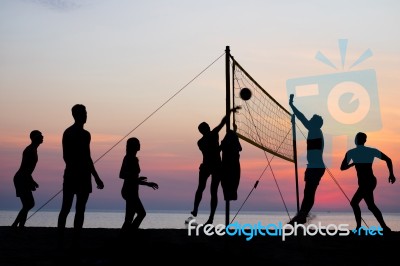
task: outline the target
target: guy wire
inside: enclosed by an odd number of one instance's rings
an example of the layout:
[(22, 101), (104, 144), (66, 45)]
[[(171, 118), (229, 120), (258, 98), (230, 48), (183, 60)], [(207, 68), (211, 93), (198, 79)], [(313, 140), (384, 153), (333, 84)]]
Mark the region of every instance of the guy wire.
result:
[[(144, 119), (135, 127), (125, 135), (119, 140), (110, 148), (105, 152), (97, 159), (92, 163), (94, 164), (104, 157), (107, 154), (120, 143), (126, 138), (134, 131), (144, 123), (156, 113), (169, 102), (182, 91), (196, 79), (201, 75), (215, 63), (222, 57), (226, 54), (224, 52), (205, 68), (193, 78), (188, 82), (180, 89), (169, 98), (156, 109), (149, 115)], [(25, 220), (28, 220), (52, 200), (59, 194), (61, 193), (63, 189), (59, 191), (46, 202), (41, 206), (33, 213)]]

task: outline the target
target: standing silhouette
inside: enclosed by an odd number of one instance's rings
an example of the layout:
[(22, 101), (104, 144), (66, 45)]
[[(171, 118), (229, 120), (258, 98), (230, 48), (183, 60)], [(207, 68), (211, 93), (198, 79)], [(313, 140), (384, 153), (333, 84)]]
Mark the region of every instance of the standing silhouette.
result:
[(294, 223), (303, 224), (307, 222), (307, 217), (314, 204), (316, 191), (320, 181), (325, 172), (325, 165), (323, 160), (324, 138), (322, 130), (323, 118), (315, 113), (309, 121), (293, 104), (293, 95), (290, 96), (289, 104), (295, 115), (302, 123), (308, 131), (307, 140), (307, 167), (304, 176), (305, 185), (303, 198), (299, 212), (297, 214), (289, 223), (293, 225)]
[(361, 211), (359, 204), (363, 198), (368, 208), (372, 212), (382, 228), (384, 233), (390, 232), (392, 230), (386, 225), (381, 212), (374, 202), (374, 197), (373, 192), (377, 184), (377, 179), (374, 174), (372, 165), (373, 165), (374, 158), (378, 158), (387, 162), (386, 163), (389, 171), (389, 176), (388, 181), (393, 184), (396, 180), (396, 179), (393, 173), (393, 169), (392, 160), (386, 155), (378, 149), (364, 146), (368, 136), (362, 132), (356, 133), (355, 141), (356, 147), (347, 151), (341, 165), (340, 169), (343, 171), (355, 166), (358, 179), (358, 188), (353, 197), (350, 203), (354, 213), (356, 221), (356, 231), (361, 227)]
[(221, 184), (223, 189), (224, 195), (224, 199), (227, 201), (233, 200), (237, 200), (237, 191), (240, 181), (241, 170), (240, 161), (240, 152), (243, 150), (236, 132), (237, 128), (235, 124), (233, 130), (228, 130), (220, 145), (222, 153), (222, 177)]
[(62, 206), (58, 218), (59, 244), (63, 244), (64, 233), (66, 224), (66, 220), (72, 206), (74, 196), (76, 196), (75, 215), (74, 220), (73, 247), (79, 248), (80, 235), (84, 220), (84, 215), (89, 195), (92, 191), (92, 181), (91, 176), (93, 175), (95, 181), (98, 189), (103, 189), (104, 185), (97, 172), (91, 157), (90, 147), (91, 135), (88, 131), (83, 128), (87, 120), (86, 106), (79, 104), (72, 106), (72, 115), (75, 121), (74, 124), (69, 127), (64, 131), (62, 139), (63, 154), (63, 158), (65, 162), (65, 167), (63, 179), (63, 191)]
[(128, 138), (126, 145), (126, 154), (123, 159), (122, 165), (120, 171), (119, 177), (124, 180), (121, 192), (122, 197), (126, 202), (125, 219), (122, 228), (123, 233), (138, 229), (146, 215), (145, 209), (140, 199), (139, 192), (139, 185), (145, 185), (154, 189), (154, 190), (158, 189), (158, 185), (153, 182), (147, 182), (147, 177), (139, 176), (141, 170), (137, 153), (140, 149), (140, 141), (136, 138)]
[(41, 132), (37, 130), (33, 130), (30, 134), (31, 143), (23, 151), (21, 164), (13, 179), (14, 184), (16, 191), (16, 196), (20, 198), (22, 205), (22, 209), (21, 209), (12, 225), (13, 228), (24, 228), (27, 219), (27, 215), (29, 211), (34, 207), (35, 203), (32, 191), (35, 191), (39, 186), (35, 181), (32, 176), (33, 171), (34, 171), (38, 161), (38, 155), (37, 150), (40, 144), (43, 143), (43, 136)]
[[(210, 130), (210, 126), (205, 122), (199, 123), (198, 129), (202, 136), (197, 143), (198, 147), (202, 153), (203, 159), (199, 169), (199, 179), (194, 201), (194, 206), (191, 214), (195, 217), (197, 216), (199, 205), (201, 201), (203, 192), (205, 188), (209, 176), (211, 176), (211, 182), (210, 191), (211, 193), (210, 214), (206, 224), (212, 224), (218, 203), (218, 189), (221, 179), (221, 161), (219, 137), (219, 131), (222, 129), (226, 122), (226, 116), (224, 116), (220, 123), (212, 130)], [(230, 112), (235, 112), (241, 107), (235, 107), (230, 110)]]

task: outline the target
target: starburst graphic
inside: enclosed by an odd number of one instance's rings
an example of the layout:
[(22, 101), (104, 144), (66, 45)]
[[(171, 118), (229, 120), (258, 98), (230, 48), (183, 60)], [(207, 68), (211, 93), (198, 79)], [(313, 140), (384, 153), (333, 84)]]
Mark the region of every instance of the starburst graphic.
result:
[[(346, 61), (347, 49), (348, 40), (346, 39), (339, 39), (338, 42), (341, 59), (342, 69), (343, 70), (345, 66)], [(355, 66), (358, 65), (363, 62), (369, 58), (373, 55), (371, 49), (368, 49), (361, 54), (355, 62), (353, 62), (349, 68), (349, 70)], [(315, 58), (326, 65), (327, 65), (337, 70), (339, 68), (329, 60), (322, 52), (318, 51), (315, 56)]]

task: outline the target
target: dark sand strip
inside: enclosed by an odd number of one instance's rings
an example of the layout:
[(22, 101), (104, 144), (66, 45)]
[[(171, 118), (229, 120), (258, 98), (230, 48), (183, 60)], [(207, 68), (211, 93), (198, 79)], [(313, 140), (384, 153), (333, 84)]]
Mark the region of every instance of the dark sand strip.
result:
[(227, 263), (234, 265), (245, 263), (260, 263), (267, 265), (389, 265), (389, 262), (396, 262), (400, 253), (400, 232), (393, 232), (389, 235), (381, 236), (357, 236), (353, 235), (345, 236), (290, 236), (284, 242), (280, 236), (256, 236), (248, 242), (245, 236), (236, 237), (226, 236), (205, 236), (188, 236), (187, 229), (141, 229), (135, 234), (123, 240), (119, 234), (119, 229), (89, 228), (84, 228), (81, 237), (81, 249), (71, 249), (71, 243), (72, 229), (67, 228), (64, 248), (60, 249), (57, 244), (57, 229), (50, 227), (28, 227), (23, 231), (15, 231), (8, 227), (0, 227), (0, 265), (30, 265), (131, 265), (165, 263), (172, 265), (181, 265)]

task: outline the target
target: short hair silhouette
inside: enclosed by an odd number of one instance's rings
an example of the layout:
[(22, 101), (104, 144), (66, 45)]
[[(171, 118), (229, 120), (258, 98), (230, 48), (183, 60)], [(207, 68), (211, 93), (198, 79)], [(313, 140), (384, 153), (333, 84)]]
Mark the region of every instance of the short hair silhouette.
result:
[(386, 162), (389, 172), (388, 182), (393, 184), (396, 180), (393, 171), (393, 164), (391, 159), (385, 154), (378, 149), (364, 146), (367, 139), (367, 135), (361, 131), (356, 134), (355, 141), (356, 147), (347, 151), (344, 157), (340, 168), (342, 171), (350, 168), (354, 166), (356, 170), (358, 182), (358, 188), (354, 194), (350, 202), (351, 207), (352, 207), (356, 222), (356, 230), (360, 229), (362, 220), (361, 213), (361, 209), (359, 205), (362, 200), (364, 200), (368, 208), (376, 218), (382, 228), (384, 233), (390, 233), (391, 229), (386, 224), (382, 214), (378, 207), (376, 206), (374, 198), (374, 191), (377, 185), (377, 178), (374, 174), (373, 169), (373, 164), (375, 157)]
[(158, 189), (158, 184), (147, 181), (147, 177), (139, 176), (141, 171), (137, 154), (140, 149), (140, 142), (137, 138), (133, 137), (127, 140), (126, 145), (126, 152), (121, 165), (119, 177), (124, 180), (121, 192), (122, 197), (126, 202), (124, 222), (121, 229), (121, 236), (125, 237), (129, 234), (135, 232), (140, 226), (146, 215), (146, 211), (139, 196), (139, 185), (145, 185), (154, 189)]
[(140, 143), (138, 139), (133, 137), (134, 138), (130, 138), (127, 140), (126, 147), (126, 152), (129, 153), (133, 151), (134, 150), (138, 150), (140, 147)]
[(30, 132), (30, 138), (32, 141), (37, 137), (41, 137), (42, 135), (42, 133), (38, 130), (34, 130)]
[(86, 107), (81, 104), (75, 104), (71, 110), (75, 122), (64, 131), (62, 139), (63, 157), (65, 164), (65, 168), (63, 178), (63, 196), (61, 209), (59, 213), (57, 226), (59, 235), (58, 242), (61, 248), (63, 246), (64, 238), (64, 234), (67, 218), (70, 212), (74, 197), (76, 198), (75, 207), (73, 246), (79, 249), (80, 241), (80, 235), (84, 221), (84, 216), (89, 196), (92, 192), (92, 175), (99, 189), (103, 189), (104, 185), (95, 168), (90, 152), (91, 136), (90, 132), (84, 129), (87, 117)]
[(73, 118), (76, 119), (80, 117), (83, 113), (86, 113), (86, 107), (84, 105), (80, 104), (77, 104), (73, 106), (72, 109), (71, 108)]
[(323, 125), (323, 118), (319, 115), (315, 114), (308, 120), (305, 116), (293, 103), (293, 95), (291, 95), (289, 101), (289, 105), (293, 111), (294, 114), (306, 128), (308, 130), (307, 141), (307, 167), (304, 173), (304, 179), (305, 183), (302, 203), (296, 216), (289, 221), (289, 224), (299, 223), (303, 224), (307, 222), (307, 218), (311, 210), (314, 205), (316, 192), (321, 179), (325, 172), (325, 165), (323, 160), (324, 140), (324, 136), (321, 129)]
[(43, 137), (42, 133), (38, 130), (32, 130), (29, 135), (31, 142), (24, 150), (22, 156), (22, 160), (20, 166), (18, 170), (14, 176), (13, 180), (16, 192), (16, 196), (19, 197), (22, 204), (22, 207), (12, 225), (13, 228), (24, 228), (27, 219), (27, 215), (29, 211), (34, 207), (35, 203), (32, 191), (35, 191), (39, 186), (33, 178), (32, 175), (38, 161), (38, 155), (37, 150), (40, 144), (43, 143)]
[[(198, 185), (195, 194), (193, 208), (191, 214), (195, 217), (197, 216), (200, 203), (202, 199), (202, 194), (206, 187), (208, 178), (211, 176), (211, 180), (210, 191), (211, 195), (210, 210), (210, 214), (206, 224), (212, 224), (213, 222), (218, 203), (218, 188), (221, 181), (221, 170), (222, 164), (220, 152), (219, 131), (226, 125), (227, 115), (225, 115), (217, 126), (211, 130), (209, 124), (205, 122), (201, 122), (198, 126), (198, 129), (202, 136), (197, 143), (198, 147), (202, 154), (203, 158), (199, 168), (199, 172)], [(238, 106), (230, 109), (229, 114), (236, 111), (242, 107)]]
[(203, 134), (208, 132), (210, 131), (210, 127), (208, 123), (204, 122), (203, 122), (199, 124), (198, 128), (199, 132)]
[(311, 124), (312, 123), (319, 128), (321, 128), (323, 125), (323, 119), (320, 115), (314, 114), (310, 120)]
[(367, 135), (366, 134), (362, 132), (358, 132), (356, 135), (355, 140), (356, 145), (363, 145), (365, 144), (367, 139)]

